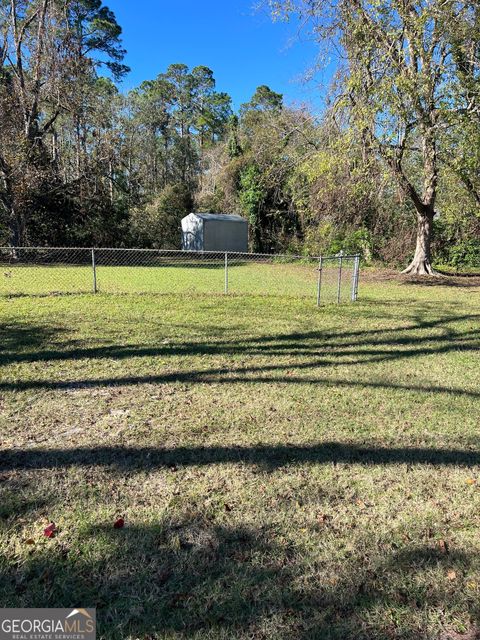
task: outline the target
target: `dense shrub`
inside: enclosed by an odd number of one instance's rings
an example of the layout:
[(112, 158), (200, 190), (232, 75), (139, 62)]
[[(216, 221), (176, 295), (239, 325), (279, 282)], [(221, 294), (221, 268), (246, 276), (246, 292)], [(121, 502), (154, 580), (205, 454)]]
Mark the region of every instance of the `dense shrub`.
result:
[(189, 191), (181, 184), (166, 186), (155, 199), (141, 208), (137, 208), (132, 211), (130, 220), (132, 241), (135, 245), (148, 248), (179, 249), (181, 245), (181, 219), (192, 210), (192, 201)]

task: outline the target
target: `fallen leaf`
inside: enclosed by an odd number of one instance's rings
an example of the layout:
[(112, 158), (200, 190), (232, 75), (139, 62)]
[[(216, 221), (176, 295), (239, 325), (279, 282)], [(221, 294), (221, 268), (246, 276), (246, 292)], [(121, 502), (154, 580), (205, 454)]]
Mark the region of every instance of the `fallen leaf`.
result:
[(441, 553), (447, 554), (449, 552), (449, 548), (447, 543), (445, 540), (441, 539), (436, 542)]
[(467, 478), (465, 482), (466, 482), (466, 484), (470, 485), (474, 485), (476, 482), (477, 481), (473, 478)]
[(357, 499), (356, 502), (357, 506), (361, 509), (365, 509), (367, 505), (366, 504), (363, 500), (359, 499)]
[(120, 517), (114, 522), (114, 525), (113, 525), (115, 529), (119, 529), (123, 528), (125, 523), (124, 518)]
[(453, 570), (449, 570), (447, 573), (447, 578), (452, 581), (455, 580), (457, 576), (455, 571)]
[(317, 515), (317, 522), (320, 522), (318, 523), (323, 524), (327, 522), (327, 521), (331, 519), (331, 516), (328, 515), (323, 513), (321, 513)]
[(51, 522), (44, 530), (44, 536), (48, 538), (52, 538), (56, 536), (57, 530), (55, 523)]
[(35, 540), (33, 538), (29, 538), (25, 540), (25, 544), (29, 545), (33, 545), (35, 544)]

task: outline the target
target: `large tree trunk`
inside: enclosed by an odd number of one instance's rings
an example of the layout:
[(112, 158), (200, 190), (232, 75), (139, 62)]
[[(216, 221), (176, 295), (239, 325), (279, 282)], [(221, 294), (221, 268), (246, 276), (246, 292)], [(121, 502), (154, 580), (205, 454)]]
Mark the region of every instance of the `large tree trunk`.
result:
[(18, 213), (13, 206), (11, 210), (10, 221), (10, 242), (13, 247), (25, 246), (25, 226), (23, 216), (19, 213)]
[(436, 143), (433, 119), (428, 126), (421, 126), (424, 177), (423, 194), (421, 199), (412, 184), (406, 180), (407, 190), (417, 211), (417, 238), (415, 254), (413, 260), (402, 273), (421, 276), (430, 275), (440, 276), (433, 268), (431, 262), (431, 247), (433, 223), (435, 212), (435, 204), (437, 192), (438, 173)]
[(421, 213), (417, 213), (417, 238), (415, 254), (413, 259), (409, 266), (401, 273), (413, 275), (440, 275), (432, 269), (431, 260), (431, 245), (433, 220), (434, 212), (427, 210)]

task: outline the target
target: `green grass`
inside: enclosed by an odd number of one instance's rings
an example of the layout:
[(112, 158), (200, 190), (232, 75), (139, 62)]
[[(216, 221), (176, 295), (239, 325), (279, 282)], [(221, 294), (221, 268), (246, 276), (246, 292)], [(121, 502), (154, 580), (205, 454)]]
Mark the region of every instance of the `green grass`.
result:
[[(199, 293), (220, 294), (225, 291), (225, 274), (223, 261), (211, 261), (203, 265), (197, 262), (190, 266), (174, 265), (151, 267), (137, 266), (131, 267), (97, 266), (96, 280), (99, 293), (172, 293), (195, 294)], [(315, 301), (318, 275), (318, 262), (310, 262), (259, 264), (252, 263), (230, 264), (228, 271), (228, 289), (230, 293), (245, 294), (266, 294), (307, 297)], [(93, 275), (91, 267), (71, 266), (47, 266), (37, 267), (4, 265), (0, 271), (0, 295), (41, 295), (55, 293), (90, 293), (93, 288)], [(338, 272), (336, 263), (328, 262), (323, 271), (323, 296), (326, 300), (335, 301), (337, 293)], [(348, 300), (351, 286), (353, 260), (345, 260), (342, 276), (342, 300)]]
[(480, 266), (460, 266), (454, 267), (450, 265), (435, 264), (435, 268), (443, 273), (451, 275), (461, 274), (470, 275), (480, 276)]
[[(97, 606), (100, 639), (297, 639), (302, 640), (473, 639), (479, 630), (480, 598), (480, 286), (469, 278), (467, 287), (446, 279), (432, 287), (366, 273), (357, 305), (315, 307), (310, 297), (174, 295), (83, 295), (0, 298), (0, 601), (3, 606)], [(52, 519), (59, 532), (51, 541), (41, 534)], [(124, 529), (112, 528), (118, 515), (126, 517)]]

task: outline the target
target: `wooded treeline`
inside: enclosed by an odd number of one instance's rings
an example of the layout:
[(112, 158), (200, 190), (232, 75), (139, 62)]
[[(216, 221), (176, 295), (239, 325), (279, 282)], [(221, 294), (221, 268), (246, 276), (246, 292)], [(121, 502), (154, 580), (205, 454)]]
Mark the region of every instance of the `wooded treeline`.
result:
[(0, 244), (31, 245), (180, 247), (179, 220), (190, 210), (239, 213), (249, 219), (252, 251), (312, 253), (361, 252), (366, 258), (406, 265), (418, 243), (411, 272), (422, 273), (431, 271), (430, 243), (437, 261), (457, 265), (480, 265), (480, 9), (476, 2), (405, 0), (371, 3), (364, 0), (277, 2), (270, 2), (274, 15), (302, 14), (321, 44), (333, 41), (342, 55), (324, 113), (319, 118), (304, 108), (285, 106), (282, 96), (266, 86), (258, 87), (251, 99), (234, 114), (230, 97), (216, 88), (213, 72), (208, 67), (174, 64), (127, 94), (121, 92), (121, 79), (126, 73), (120, 25), (100, 0), (0, 0)]

